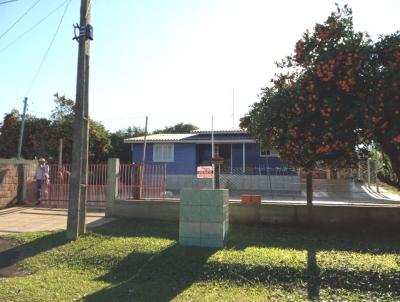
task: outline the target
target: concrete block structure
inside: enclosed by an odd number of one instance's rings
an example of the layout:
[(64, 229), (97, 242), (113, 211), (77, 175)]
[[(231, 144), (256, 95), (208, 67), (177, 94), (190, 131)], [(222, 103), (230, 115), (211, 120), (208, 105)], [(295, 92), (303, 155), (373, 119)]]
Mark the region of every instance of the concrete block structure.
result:
[(223, 247), (229, 228), (229, 208), (228, 204), (229, 198), (228, 190), (224, 189), (216, 190), (211, 190), (185, 189), (181, 191), (181, 198), (179, 222), (179, 241), (181, 245), (208, 247), (218, 248)]
[(29, 160), (0, 159), (0, 209), (14, 205), (19, 202), (22, 203), (27, 201), (31, 197), (30, 199), (34, 198), (35, 183), (34, 174), (37, 162)]

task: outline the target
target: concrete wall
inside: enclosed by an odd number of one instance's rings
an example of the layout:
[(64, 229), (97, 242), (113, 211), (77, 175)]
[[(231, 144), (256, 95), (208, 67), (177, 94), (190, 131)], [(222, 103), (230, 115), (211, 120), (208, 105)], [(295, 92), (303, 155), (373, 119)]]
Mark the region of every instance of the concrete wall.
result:
[[(339, 226), (350, 225), (356, 225), (360, 227), (372, 224), (385, 225), (392, 225), (400, 223), (400, 207), (390, 206), (381, 207), (371, 206), (342, 206), (332, 205), (326, 206), (320, 205), (316, 205), (309, 207), (305, 205), (295, 204), (245, 204), (229, 202), (229, 219), (230, 223), (238, 223), (249, 224), (256, 223), (281, 224), (312, 223), (322, 225), (335, 225)], [(173, 221), (179, 221), (179, 211), (180, 203), (177, 199), (176, 201), (116, 201), (112, 211), (107, 210), (106, 215), (119, 217), (120, 216)]]
[(19, 160), (7, 159), (0, 159), (0, 209), (9, 206), (16, 204), (18, 201), (22, 202), (26, 200), (28, 193), (30, 193), (33, 181), (33, 177), (36, 163), (36, 161)]
[[(299, 176), (279, 176), (273, 175), (269, 176), (263, 175), (246, 175), (222, 174), (220, 177), (220, 182), (221, 188), (227, 188), (231, 190), (269, 190), (271, 189), (277, 191), (301, 191), (300, 180)], [(167, 182), (166, 186), (167, 190), (179, 190), (185, 188), (211, 188), (212, 184), (212, 179), (198, 179), (196, 175), (167, 175)]]
[(170, 221), (179, 221), (179, 207), (180, 203), (178, 200), (158, 201), (152, 201), (134, 200), (129, 201), (115, 200), (113, 207), (107, 206), (106, 211), (106, 216), (125, 217), (131, 217), (149, 219), (163, 220)]

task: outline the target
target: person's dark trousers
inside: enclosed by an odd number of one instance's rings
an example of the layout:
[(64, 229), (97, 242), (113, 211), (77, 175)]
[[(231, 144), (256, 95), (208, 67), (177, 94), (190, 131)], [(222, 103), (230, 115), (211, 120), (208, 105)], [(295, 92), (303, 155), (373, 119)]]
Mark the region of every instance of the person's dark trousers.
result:
[(38, 180), (37, 178), (36, 183), (36, 202), (40, 202), (41, 192), (41, 190), (42, 180)]

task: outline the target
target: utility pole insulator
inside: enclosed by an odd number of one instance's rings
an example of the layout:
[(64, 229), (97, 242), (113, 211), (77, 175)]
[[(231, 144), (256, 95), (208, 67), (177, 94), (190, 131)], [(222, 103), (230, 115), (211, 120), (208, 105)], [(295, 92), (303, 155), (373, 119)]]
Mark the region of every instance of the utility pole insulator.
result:
[[(80, 41), (78, 40), (82, 37), (84, 37), (86, 41), (86, 39), (93, 40), (93, 25), (92, 27), (89, 23), (85, 26), (80, 26), (76, 23), (77, 24), (73, 24), (74, 30), (74, 36), (73, 40), (77, 40), (78, 43)], [(76, 30), (78, 30), (78, 36)]]

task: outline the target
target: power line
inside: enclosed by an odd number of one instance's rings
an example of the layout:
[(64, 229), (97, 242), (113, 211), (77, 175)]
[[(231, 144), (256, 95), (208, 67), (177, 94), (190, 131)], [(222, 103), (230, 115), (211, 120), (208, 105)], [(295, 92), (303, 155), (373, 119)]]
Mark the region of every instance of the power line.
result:
[(16, 0), (6, 0), (8, 1), (4, 1), (0, 2), (0, 5), (7, 4), (8, 3), (18, 1)]
[(40, 1), (41, 0), (37, 0), (29, 9), (14, 22), (5, 32), (0, 35), (0, 39), (4, 36), (17, 24), (37, 5)]
[(52, 15), (62, 7), (68, 0), (65, 0), (58, 6), (54, 9), (48, 14), (39, 21), (32, 26), (7, 45), (1, 49), (0, 48), (0, 53), (1, 53), (6, 50), (12, 45), (15, 43), (38, 26), (44, 21)]
[(48, 47), (40, 64), (37, 70), (35, 75), (32, 80), (27, 91), (25, 95), (28, 95), (37, 78), (46, 59), (58, 33), (62, 22), (66, 13), (70, 3), (71, 3), (71, 0), (68, 0), (62, 15), (59, 23), (58, 24), (56, 31), (55, 31)]

